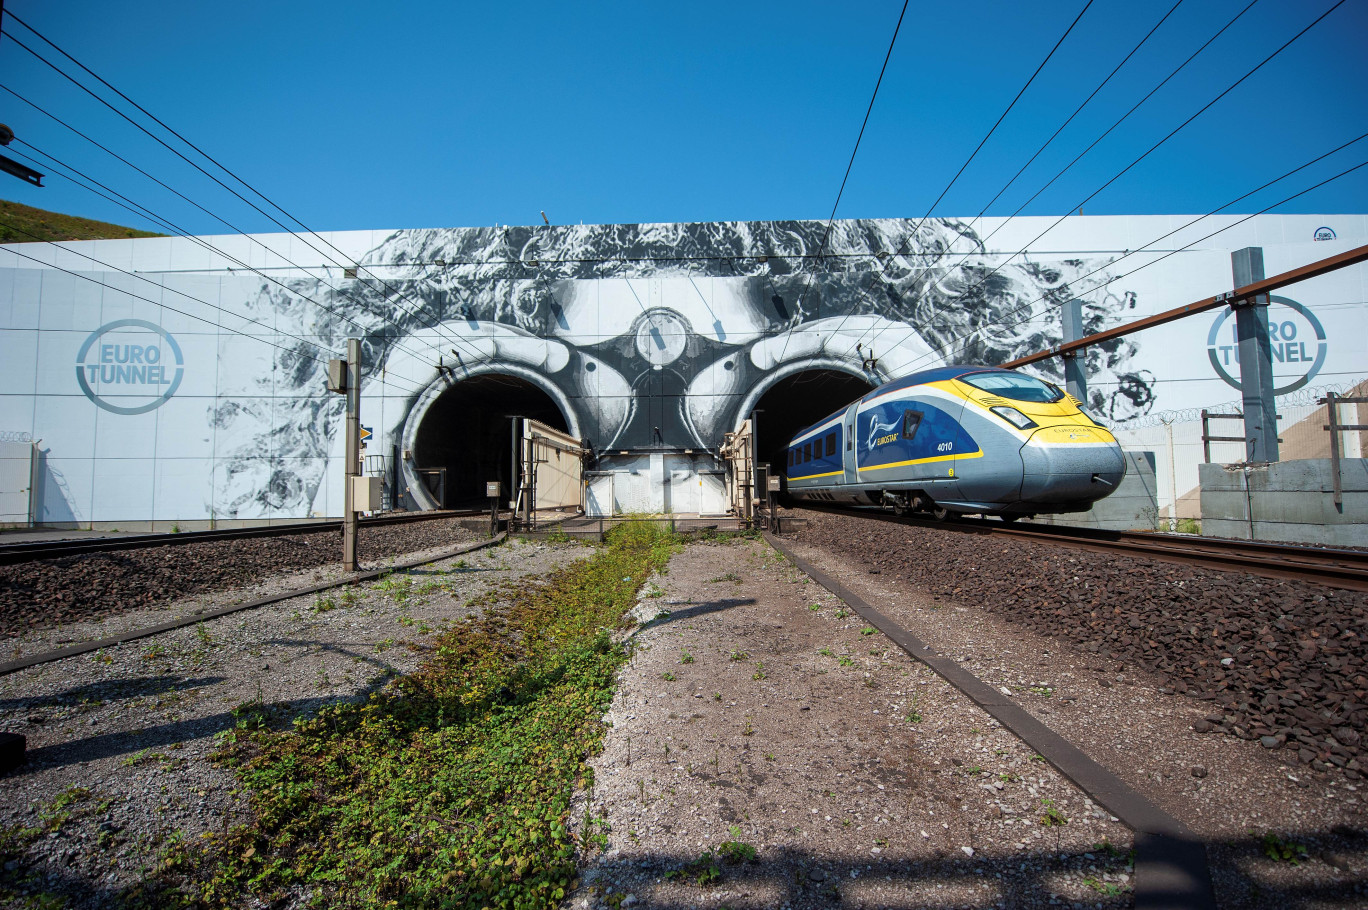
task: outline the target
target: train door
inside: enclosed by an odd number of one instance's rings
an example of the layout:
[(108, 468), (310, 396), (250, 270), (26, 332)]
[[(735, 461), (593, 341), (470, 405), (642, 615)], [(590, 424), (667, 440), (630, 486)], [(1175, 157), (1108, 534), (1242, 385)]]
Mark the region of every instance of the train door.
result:
[(856, 414), (859, 403), (858, 401), (848, 407), (842, 422), (842, 445), (843, 483), (854, 484), (858, 482), (858, 472), (856, 462)]

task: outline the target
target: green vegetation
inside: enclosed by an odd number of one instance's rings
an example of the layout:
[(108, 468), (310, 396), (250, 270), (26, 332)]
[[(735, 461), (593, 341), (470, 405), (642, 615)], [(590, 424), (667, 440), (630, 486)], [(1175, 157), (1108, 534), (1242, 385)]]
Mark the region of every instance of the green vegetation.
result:
[(1281, 862), (1287, 862), (1295, 866), (1308, 859), (1308, 850), (1304, 845), (1287, 840), (1269, 831), (1262, 839), (1263, 852), (1271, 859)]
[(14, 243), (40, 241), (60, 241), (154, 237), (163, 235), (79, 217), (60, 214), (9, 201), (0, 201), (0, 243)]
[(646, 523), (627, 523), (611, 531), (607, 547), (553, 574), (542, 584), (511, 588), (503, 606), (491, 606), (482, 617), (438, 638), (433, 655), (417, 670), (361, 703), (338, 703), (295, 721), (293, 730), (254, 729), (251, 709), (226, 737), (222, 758), (239, 776), (255, 815), (250, 822), (168, 850), (155, 875), (128, 899), (146, 907), (231, 907), (289, 902), (294, 892), (316, 907), (554, 907), (572, 889), (575, 845), (568, 823), (573, 791), (593, 780), (587, 759), (602, 746), (602, 712), (611, 704), (616, 672), (628, 656), (609, 634), (634, 604), (638, 580), (665, 566), (676, 545), (674, 537)]
[(1038, 822), (1045, 827), (1061, 827), (1068, 824), (1068, 818), (1060, 812), (1051, 799), (1046, 798), (1041, 801), (1041, 815)]

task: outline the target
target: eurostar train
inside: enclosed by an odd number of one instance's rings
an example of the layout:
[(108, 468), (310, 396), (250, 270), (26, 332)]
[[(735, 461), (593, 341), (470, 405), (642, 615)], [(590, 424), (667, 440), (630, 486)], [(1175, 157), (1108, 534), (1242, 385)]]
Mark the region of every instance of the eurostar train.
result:
[(1116, 489), (1125, 473), (1125, 459), (1115, 437), (1082, 409), (1079, 401), (1051, 383), (1009, 370), (972, 366), (948, 366), (918, 373), (883, 385), (848, 406), (796, 435), (787, 448), (787, 493), (794, 499), (876, 506), (898, 512), (930, 512), (937, 520), (968, 513), (996, 515), (1007, 521), (1036, 514), (1084, 511)]

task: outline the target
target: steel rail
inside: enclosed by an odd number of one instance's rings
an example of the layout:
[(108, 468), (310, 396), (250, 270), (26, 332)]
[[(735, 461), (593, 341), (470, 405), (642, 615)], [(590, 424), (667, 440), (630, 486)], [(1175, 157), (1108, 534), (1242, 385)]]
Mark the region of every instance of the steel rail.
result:
[[(121, 537), (71, 539), (52, 542), (36, 541), (0, 545), (0, 566), (35, 560), (61, 558), (89, 553), (262, 537), (281, 536), (342, 530), (342, 520), (333, 520), (202, 531), (140, 534)], [(487, 510), (435, 511), (368, 518), (361, 521), (361, 527), (379, 527), (448, 518), (487, 515)]]
[(1307, 280), (1356, 264), (1368, 261), (1368, 244), (1235, 289), (1075, 340), (1062, 343), (1041, 351), (1013, 359), (999, 365), (1002, 369), (1011, 369), (1073, 352), (1094, 345), (1226, 305), (1234, 305), (1295, 283)]
[(1185, 535), (1079, 528), (1054, 525), (1009, 524), (993, 519), (960, 519), (944, 521), (805, 503), (800, 508), (831, 514), (841, 514), (942, 531), (973, 534), (988, 534), (1055, 543), (1096, 552), (1119, 553), (1223, 571), (1243, 572), (1264, 577), (1292, 580), (1357, 591), (1368, 591), (1368, 551), (1363, 551), (1216, 538), (1197, 538)]
[(883, 614), (848, 587), (767, 533), (764, 539), (802, 571), (841, 600), (908, 654), (947, 681), (1029, 746), (1094, 801), (1112, 813), (1135, 833), (1134, 904), (1137, 910), (1214, 910), (1215, 902), (1205, 847), (1193, 831), (1039, 720), (1014, 699), (982, 680), (948, 655), (937, 651), (910, 631)]
[(194, 611), (175, 619), (154, 626), (130, 629), (107, 637), (76, 643), (60, 649), (23, 656), (0, 664), (0, 677), (20, 670), (156, 635), (227, 615), (329, 590), (381, 578), (391, 573), (451, 558), (501, 543), (508, 537), (504, 531), (491, 538), (458, 545), (435, 554), (396, 562), (390, 565), (349, 573), (340, 578), (301, 587), (222, 607)]

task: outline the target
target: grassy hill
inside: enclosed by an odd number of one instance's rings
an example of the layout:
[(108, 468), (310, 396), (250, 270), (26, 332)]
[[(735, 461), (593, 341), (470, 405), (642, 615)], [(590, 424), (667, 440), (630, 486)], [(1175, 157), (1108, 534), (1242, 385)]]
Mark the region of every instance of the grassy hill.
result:
[(54, 241), (154, 237), (163, 235), (79, 217), (50, 212), (14, 202), (0, 200), (0, 243), (32, 242), (36, 239)]

